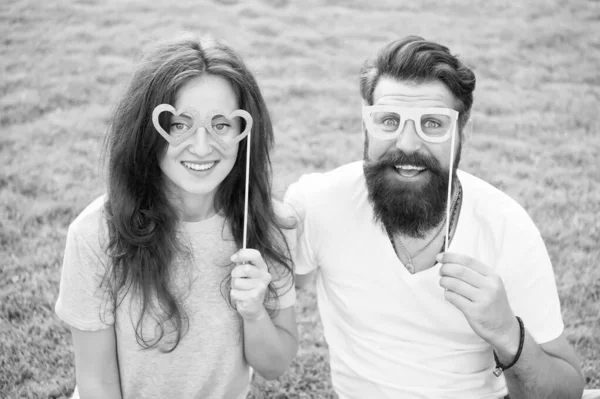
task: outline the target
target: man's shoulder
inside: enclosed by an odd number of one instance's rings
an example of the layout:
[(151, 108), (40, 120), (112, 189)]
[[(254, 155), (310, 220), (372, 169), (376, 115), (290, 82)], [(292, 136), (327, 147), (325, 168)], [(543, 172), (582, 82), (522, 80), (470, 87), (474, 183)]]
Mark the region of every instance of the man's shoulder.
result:
[(308, 213), (318, 218), (325, 215), (329, 216), (336, 211), (343, 213), (342, 208), (347, 207), (352, 198), (360, 197), (367, 191), (362, 166), (362, 160), (341, 166), (331, 171), (304, 175), (296, 182), (290, 185), (286, 193), (284, 200), (301, 219)]
[(272, 203), (273, 209), (275, 216), (278, 220), (284, 226), (294, 225), (295, 215), (293, 208), (289, 204), (278, 199), (273, 198)]
[(471, 210), (479, 220), (484, 219), (489, 220), (490, 223), (508, 223), (515, 227), (520, 226), (529, 228), (534, 227), (533, 222), (524, 207), (516, 200), (509, 195), (490, 183), (465, 171), (458, 170), (457, 173), (466, 196), (471, 206)]
[(330, 171), (317, 173), (312, 173), (301, 176), (299, 180), (291, 185), (289, 190), (298, 192), (305, 196), (317, 195), (320, 197), (329, 197), (332, 195), (338, 196), (349, 190), (354, 191), (358, 188), (357, 184), (362, 184), (364, 187), (363, 161), (356, 161), (339, 167)]

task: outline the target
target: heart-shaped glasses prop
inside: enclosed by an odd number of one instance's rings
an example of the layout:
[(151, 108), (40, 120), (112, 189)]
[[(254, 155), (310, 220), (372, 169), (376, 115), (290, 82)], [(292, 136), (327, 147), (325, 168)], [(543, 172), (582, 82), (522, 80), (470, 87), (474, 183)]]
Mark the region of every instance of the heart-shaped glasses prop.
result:
[[(253, 118), (247, 111), (239, 109), (232, 112), (228, 115), (220, 110), (209, 111), (203, 120), (198, 111), (192, 108), (185, 108), (177, 110), (169, 104), (160, 104), (153, 109), (152, 117), (152, 121), (155, 128), (162, 137), (173, 146), (177, 146), (190, 137), (196, 132), (199, 127), (203, 127), (222, 148), (226, 149), (230, 148), (247, 136), (248, 138), (247, 142), (244, 205), (243, 236), (243, 249), (246, 249), (247, 240), (248, 206), (251, 131), (253, 123)], [(168, 112), (177, 119), (171, 121), (171, 125), (183, 125), (181, 129), (177, 128), (172, 132), (166, 132), (159, 123), (159, 115), (164, 112)], [(232, 120), (239, 117), (245, 121), (245, 126), (243, 131), (239, 134), (232, 134), (231, 129), (223, 130), (223, 126), (232, 128)]]
[[(192, 108), (185, 108), (177, 110), (169, 104), (160, 104), (154, 108), (152, 115), (152, 121), (155, 128), (162, 137), (173, 146), (178, 146), (194, 134), (198, 128), (203, 127), (222, 148), (227, 149), (243, 139), (250, 133), (253, 122), (252, 116), (247, 111), (239, 109), (228, 114), (220, 110), (213, 110), (208, 112), (203, 119), (198, 111)], [(159, 121), (160, 115), (164, 112), (168, 112), (172, 114), (169, 132), (164, 130)], [(237, 135), (233, 122), (236, 117), (245, 121), (245, 125), (244, 130)]]

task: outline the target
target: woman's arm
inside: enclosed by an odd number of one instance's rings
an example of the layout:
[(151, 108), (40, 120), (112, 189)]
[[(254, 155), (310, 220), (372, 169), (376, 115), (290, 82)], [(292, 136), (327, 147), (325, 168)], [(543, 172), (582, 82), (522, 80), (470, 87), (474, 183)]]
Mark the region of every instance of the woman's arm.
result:
[(75, 362), (76, 380), (79, 393), (81, 399), (91, 399), (95, 398), (118, 399), (122, 398), (116, 348), (116, 341), (114, 328), (109, 328), (96, 331), (85, 331), (72, 327), (71, 328), (72, 337), (75, 355)]
[(246, 359), (253, 368), (266, 379), (274, 379), (283, 374), (290, 364), (297, 351), (297, 332), (294, 307), (290, 306), (277, 311), (276, 315), (271, 319), (264, 305), (265, 294), (272, 277), (260, 253), (252, 249), (245, 249), (240, 251), (232, 257), (232, 261), (243, 263), (235, 267), (231, 273), (231, 299), (243, 320), (244, 348)]
[(275, 317), (271, 319), (265, 310), (258, 319), (244, 319), (243, 323), (244, 339), (244, 353), (249, 364), (264, 378), (268, 380), (275, 379), (282, 375), (290, 365), (297, 351), (298, 344), (295, 311), (294, 306), (279, 310)]

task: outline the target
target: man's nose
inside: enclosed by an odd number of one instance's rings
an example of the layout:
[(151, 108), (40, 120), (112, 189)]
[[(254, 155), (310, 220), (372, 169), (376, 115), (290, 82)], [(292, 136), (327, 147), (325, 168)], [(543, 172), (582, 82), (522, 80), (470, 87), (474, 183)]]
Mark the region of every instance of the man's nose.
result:
[(412, 120), (407, 120), (404, 125), (400, 134), (396, 140), (396, 148), (400, 149), (406, 153), (411, 153), (416, 151), (420, 149), (422, 145), (422, 141), (418, 134), (416, 130), (415, 122)]

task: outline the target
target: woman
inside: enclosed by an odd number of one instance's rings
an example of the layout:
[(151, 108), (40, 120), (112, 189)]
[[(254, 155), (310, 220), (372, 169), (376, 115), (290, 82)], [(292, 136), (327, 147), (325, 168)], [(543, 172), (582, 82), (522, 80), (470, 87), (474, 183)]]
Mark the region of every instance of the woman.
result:
[[(77, 387), (74, 397), (89, 398), (244, 398), (248, 391), (250, 366), (267, 379), (279, 377), (289, 365), (297, 349), (292, 268), (285, 234), (292, 227), (281, 206), (271, 200), (270, 157), (273, 135), (269, 114), (256, 81), (240, 59), (230, 48), (213, 41), (185, 36), (160, 45), (146, 56), (117, 108), (107, 138), (108, 172), (108, 193), (90, 204), (71, 225), (67, 237), (59, 297), (55, 308), (59, 317), (71, 326), (75, 356)], [(249, 174), (248, 249), (242, 249), (246, 150), (250, 138), (252, 154)]]

